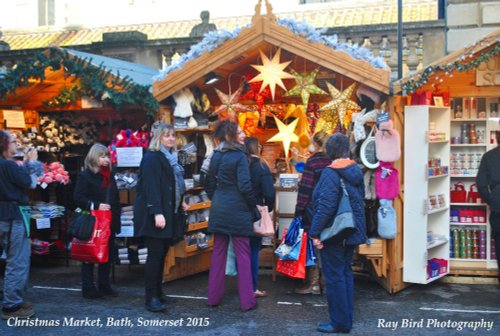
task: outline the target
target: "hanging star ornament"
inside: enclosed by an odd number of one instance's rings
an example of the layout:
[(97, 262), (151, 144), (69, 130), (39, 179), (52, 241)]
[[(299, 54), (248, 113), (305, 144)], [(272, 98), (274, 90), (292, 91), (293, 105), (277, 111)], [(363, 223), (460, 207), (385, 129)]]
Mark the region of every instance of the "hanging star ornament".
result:
[(293, 96), (300, 95), (302, 99), (304, 106), (307, 106), (311, 94), (327, 94), (325, 91), (318, 87), (314, 83), (315, 79), (319, 71), (318, 67), (309, 74), (301, 74), (296, 71), (292, 69), (291, 73), (295, 78), (296, 85), (291, 89), (285, 93), (285, 96)]
[(280, 131), (266, 142), (282, 142), (284, 147), (285, 153), (286, 158), (288, 158), (288, 154), (291, 142), (298, 142), (298, 136), (294, 132), (299, 120), (300, 119), (295, 119), (291, 124), (286, 125), (278, 119), (279, 118), (274, 117), (277, 126)]
[(309, 146), (310, 142), (309, 125), (306, 113), (305, 107), (302, 105), (289, 104), (291, 105), (288, 105), (284, 119), (291, 117), (296, 118), (298, 122), (295, 132), (299, 139), (298, 143), (302, 148), (306, 148)]
[(250, 83), (259, 81), (263, 81), (259, 92), (262, 92), (268, 85), (271, 91), (271, 95), (274, 102), (275, 95), (276, 85), (279, 85), (282, 89), (286, 91), (286, 88), (283, 83), (282, 79), (293, 78), (295, 77), (283, 70), (292, 62), (290, 61), (280, 63), (280, 57), (281, 49), (278, 50), (271, 60), (259, 49), (263, 65), (250, 65), (255, 69), (260, 72), (260, 73), (249, 81)]
[(239, 103), (239, 99), (242, 92), (243, 86), (242, 86), (232, 94), (225, 94), (219, 90), (215, 88), (216, 93), (221, 101), (221, 105), (212, 113), (219, 115), (220, 119), (229, 119), (232, 121), (236, 121), (239, 112), (245, 112), (250, 110), (244, 105)]
[(354, 110), (355, 111), (360, 110), (360, 106), (350, 99), (354, 91), (356, 84), (354, 83), (345, 90), (341, 92), (331, 84), (327, 82), (327, 84), (332, 100), (325, 104), (319, 111), (331, 111), (337, 114), (340, 122), (346, 129), (350, 121), (350, 116)]

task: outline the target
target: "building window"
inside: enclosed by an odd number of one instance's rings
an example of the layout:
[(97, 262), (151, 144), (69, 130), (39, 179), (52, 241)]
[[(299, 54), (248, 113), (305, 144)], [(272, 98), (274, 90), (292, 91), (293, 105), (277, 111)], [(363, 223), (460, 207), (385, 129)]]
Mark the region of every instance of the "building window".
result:
[(39, 26), (41, 26), (54, 25), (55, 23), (55, 3), (54, 5), (55, 0), (38, 0), (38, 8)]

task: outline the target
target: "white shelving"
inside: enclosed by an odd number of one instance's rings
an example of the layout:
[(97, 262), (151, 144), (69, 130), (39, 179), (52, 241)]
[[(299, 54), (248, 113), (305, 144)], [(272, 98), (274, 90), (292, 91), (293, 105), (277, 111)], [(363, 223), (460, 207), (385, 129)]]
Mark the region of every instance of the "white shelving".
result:
[[(463, 124), (474, 124), (477, 132), (484, 132), (484, 138), (483, 143), (473, 144), (462, 144), (450, 143), (451, 158), (461, 155), (471, 156), (470, 167), (462, 167), (470, 172), (467, 174), (457, 174), (451, 166), (450, 169), (450, 176), (452, 185), (458, 182), (464, 182), (466, 191), (469, 191), (470, 186), (475, 183), (477, 167), (479, 167), (477, 154), (479, 157), (492, 148), (496, 147), (496, 143), (492, 143), (491, 132), (499, 130), (498, 111), (493, 116), (492, 103), (495, 103), (498, 110), (498, 105), (499, 99), (491, 97), (487, 98), (477, 97), (452, 97), (452, 106), (456, 106), (465, 112), (466, 100), (476, 100), (477, 114), (470, 114), (464, 113), (463, 118), (457, 119), (454, 118), (454, 111), (450, 111), (450, 139), (454, 139), (462, 135), (461, 128)], [(449, 225), (454, 229), (466, 229), (486, 231), (486, 259), (456, 258), (458, 257), (450, 258), (451, 262), (450, 267), (452, 268), (457, 267), (461, 268), (465, 267), (480, 268), (496, 268), (496, 262), (495, 258), (491, 258), (491, 240), (490, 225), (487, 223), (461, 223), (453, 222)], [(486, 210), (486, 221), (489, 217), (489, 208), (486, 204), (480, 203), (451, 203), (450, 206), (453, 210), (460, 209), (465, 209)], [(484, 118), (478, 118), (480, 112), (484, 112)], [(466, 118), (471, 115), (475, 118)], [(452, 244), (451, 249), (455, 247)]]
[[(449, 261), (449, 243), (447, 239), (438, 240), (428, 243), (427, 238), (429, 232), (436, 236), (449, 237), (450, 224), (449, 203), (450, 176), (446, 175), (433, 177), (429, 176), (426, 164), (432, 159), (440, 158), (442, 166), (449, 166), (450, 160), (450, 145), (445, 142), (441, 144), (427, 141), (429, 122), (433, 123), (436, 132), (442, 132), (446, 134), (445, 138), (450, 140), (450, 112), (448, 108), (441, 108), (430, 106), (406, 106), (405, 111), (405, 131), (404, 146), (406, 154), (404, 168), (406, 178), (404, 184), (405, 195), (404, 208), (403, 264), (403, 280), (406, 282), (426, 284), (440, 278), (449, 272), (449, 264), (445, 272), (428, 279), (427, 265), (429, 260), (434, 258)], [(422, 210), (422, 204), (427, 202), (431, 195), (440, 195), (445, 194), (445, 206), (434, 210)]]

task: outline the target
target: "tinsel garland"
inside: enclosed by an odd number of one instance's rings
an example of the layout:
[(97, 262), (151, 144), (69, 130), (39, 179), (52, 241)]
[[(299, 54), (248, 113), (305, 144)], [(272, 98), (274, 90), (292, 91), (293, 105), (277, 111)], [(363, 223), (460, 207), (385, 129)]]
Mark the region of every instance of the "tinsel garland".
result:
[(293, 19), (283, 18), (277, 20), (277, 23), (288, 28), (290, 30), (295, 34), (305, 38), (310, 42), (323, 43), (333, 49), (343, 51), (347, 53), (353, 58), (369, 62), (373, 67), (383, 69), (388, 67), (382, 57), (374, 57), (370, 49), (362, 47), (356, 44), (350, 44), (346, 42), (339, 42), (337, 35), (328, 36), (324, 35), (327, 29), (321, 29), (319, 30), (304, 21), (298, 21)]
[(67, 51), (56, 48), (50, 48), (48, 56), (43, 53), (38, 53), (33, 56), (16, 64), (4, 74), (0, 86), (0, 99), (5, 99), (8, 94), (15, 94), (17, 87), (28, 86), (30, 78), (41, 82), (45, 81), (45, 71), (48, 67), (53, 71), (64, 69), (65, 75), (81, 79), (77, 88), (63, 88), (60, 93), (46, 102), (47, 106), (62, 107), (72, 103), (83, 96), (87, 96), (99, 101), (103, 101), (117, 108), (132, 105), (141, 107), (150, 115), (154, 115), (159, 108), (159, 104), (150, 91), (150, 86), (135, 84), (127, 75), (123, 78), (118, 78), (111, 76), (111, 72), (106, 70), (103, 66), (96, 67), (89, 64), (87, 60), (75, 57), (71, 58)]
[(454, 71), (463, 72), (477, 69), (483, 62), (487, 62), (491, 58), (500, 54), (500, 43), (498, 42), (487, 51), (483, 51), (475, 57), (474, 52), (469, 53), (467, 52), (455, 61), (450, 63), (433, 65), (426, 67), (422, 72), (417, 74), (418, 78), (412, 78), (402, 83), (401, 86), (403, 93), (411, 93), (417, 90), (432, 80), (431, 76), (436, 76), (438, 80), (442, 81), (437, 74), (443, 72), (445, 76), (449, 76), (452, 77)]
[[(277, 23), (291, 30), (295, 34), (303, 37), (312, 42), (321, 42), (334, 49), (344, 51), (354, 58), (367, 61), (376, 68), (388, 68), (383, 58), (379, 57), (374, 57), (368, 48), (360, 47), (356, 44), (351, 45), (345, 42), (339, 42), (336, 35), (330, 36), (323, 35), (326, 30), (317, 30), (313, 27), (304, 21), (299, 21), (292, 19), (278, 19)], [(221, 45), (221, 44), (230, 39), (234, 39), (243, 29), (250, 25), (247, 25), (242, 27), (238, 27), (231, 32), (224, 29), (208, 32), (200, 42), (192, 46), (188, 52), (180, 56), (180, 58), (154, 78), (156, 80), (160, 80), (166, 77), (170, 72), (180, 69), (188, 62), (197, 58), (206, 52), (211, 52)]]

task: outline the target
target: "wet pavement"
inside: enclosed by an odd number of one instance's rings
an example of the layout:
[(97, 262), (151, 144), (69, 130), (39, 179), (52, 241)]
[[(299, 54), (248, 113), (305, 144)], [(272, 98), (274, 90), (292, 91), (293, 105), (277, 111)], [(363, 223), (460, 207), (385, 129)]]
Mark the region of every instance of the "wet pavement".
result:
[[(269, 293), (268, 297), (258, 299), (258, 309), (243, 313), (239, 311), (236, 277), (227, 277), (225, 297), (221, 306), (214, 308), (206, 306), (208, 273), (203, 273), (164, 284), (164, 293), (178, 300), (163, 313), (152, 313), (144, 310), (143, 283), (143, 266), (117, 266), (114, 286), (120, 297), (94, 300), (83, 299), (80, 290), (80, 268), (76, 266), (44, 265), (33, 266), (31, 276), (31, 286), (28, 299), (34, 303), (36, 316), (23, 322), (12, 320), (0, 322), (0, 335), (205, 335), (322, 335), (315, 331), (317, 322), (328, 320), (325, 295), (300, 295), (289, 293), (302, 282), (279, 276), (274, 283), (270, 275), (261, 275), (259, 288), (264, 289)], [(412, 286), (397, 294), (389, 294), (375, 282), (357, 279), (355, 283), (355, 293), (354, 325), (351, 335), (500, 335), (500, 287), (492, 285), (465, 285), (438, 283), (422, 286)]]

